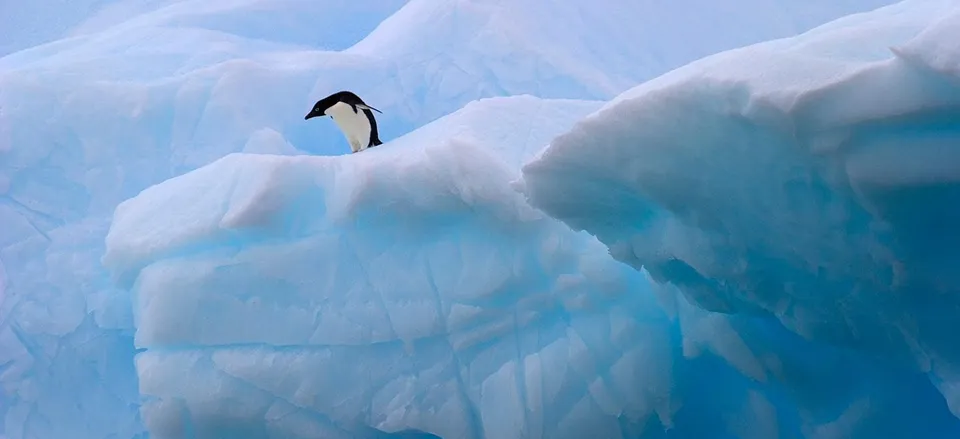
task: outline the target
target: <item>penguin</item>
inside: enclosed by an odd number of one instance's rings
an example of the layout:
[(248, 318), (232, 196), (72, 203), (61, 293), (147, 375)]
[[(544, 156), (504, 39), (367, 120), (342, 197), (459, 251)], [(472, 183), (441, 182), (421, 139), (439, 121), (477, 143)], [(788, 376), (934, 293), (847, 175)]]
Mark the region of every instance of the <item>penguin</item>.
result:
[(330, 116), (337, 125), (350, 145), (353, 154), (374, 146), (381, 145), (375, 118), (372, 111), (381, 112), (365, 103), (355, 94), (349, 91), (340, 91), (318, 101), (304, 119), (308, 120), (315, 117)]

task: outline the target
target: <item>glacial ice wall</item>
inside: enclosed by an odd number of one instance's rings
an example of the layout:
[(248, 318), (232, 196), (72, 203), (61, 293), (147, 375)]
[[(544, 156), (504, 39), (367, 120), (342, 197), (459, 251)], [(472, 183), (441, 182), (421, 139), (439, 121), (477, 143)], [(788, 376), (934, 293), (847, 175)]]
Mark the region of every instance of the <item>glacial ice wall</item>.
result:
[[(955, 226), (960, 216), (960, 10), (955, 1), (910, 0), (869, 13), (840, 19), (798, 37), (765, 43), (706, 58), (630, 90), (559, 137), (523, 170), (524, 188), (531, 204), (574, 228), (597, 236), (617, 259), (649, 272), (653, 280), (681, 291), (686, 299), (705, 309), (732, 315), (767, 316), (813, 344), (831, 345), (900, 370), (900, 382), (910, 382), (912, 375), (926, 378), (912, 385), (938, 390), (912, 401), (933, 411), (946, 407), (960, 416), (958, 314), (960, 307), (960, 237)], [(927, 425), (904, 437), (948, 437), (957, 433), (954, 419), (944, 431)]]

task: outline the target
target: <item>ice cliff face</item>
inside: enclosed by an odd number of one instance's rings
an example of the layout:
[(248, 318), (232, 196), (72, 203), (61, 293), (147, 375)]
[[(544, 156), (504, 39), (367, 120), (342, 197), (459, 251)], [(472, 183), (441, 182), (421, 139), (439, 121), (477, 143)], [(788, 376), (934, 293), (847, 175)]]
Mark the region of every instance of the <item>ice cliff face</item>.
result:
[[(960, 195), (960, 129), (959, 10), (954, 2), (908, 1), (873, 13), (841, 19), (797, 38), (767, 43), (703, 60), (629, 91), (552, 142), (542, 155), (524, 167), (525, 189), (533, 205), (573, 227), (596, 235), (617, 259), (648, 271), (656, 281), (677, 288), (686, 299), (705, 309), (728, 314), (767, 316), (812, 343), (832, 345), (902, 369), (904, 375), (924, 375), (942, 395), (930, 396), (929, 404), (946, 402), (955, 414), (959, 413), (955, 368), (960, 350), (954, 338), (960, 283), (955, 270), (960, 259), (958, 235), (952, 225), (960, 216), (956, 201)], [(759, 367), (761, 377), (781, 365)], [(862, 434), (854, 428), (841, 436)]]
[[(433, 145), (399, 139), (392, 146), (342, 158), (233, 155), (152, 188), (117, 208), (103, 263), (131, 287), (137, 320), (138, 371), (141, 393), (149, 399), (141, 411), (152, 437), (379, 437), (385, 432), (420, 431), (446, 438), (578, 437), (619, 435), (622, 412), (639, 428), (650, 418), (671, 417), (668, 394), (672, 342), (665, 315), (658, 310), (641, 274), (609, 258), (598, 243), (529, 208), (509, 184), (518, 169), (469, 140), (434, 138)], [(584, 114), (584, 104), (543, 102), (527, 97), (528, 102)], [(519, 141), (547, 141), (542, 123), (530, 126), (541, 133)], [(536, 113), (513, 111), (498, 114), (536, 119)]]

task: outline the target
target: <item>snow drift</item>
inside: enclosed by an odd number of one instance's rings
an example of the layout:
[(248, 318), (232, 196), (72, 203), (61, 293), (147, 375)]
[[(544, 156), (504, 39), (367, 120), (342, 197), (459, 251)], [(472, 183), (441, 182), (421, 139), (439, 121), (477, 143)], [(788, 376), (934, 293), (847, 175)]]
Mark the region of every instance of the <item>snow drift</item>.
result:
[[(799, 37), (770, 42), (709, 57), (630, 90), (553, 141), (540, 157), (523, 167), (525, 190), (532, 204), (574, 228), (597, 236), (617, 259), (646, 270), (660, 283), (677, 287), (686, 298), (704, 309), (735, 315), (768, 315), (808, 340), (849, 349), (927, 377), (955, 414), (960, 414), (957, 368), (960, 346), (953, 335), (958, 329), (960, 237), (954, 225), (960, 217), (960, 12), (955, 2), (914, 0), (832, 22)], [(931, 429), (920, 436), (944, 434)]]

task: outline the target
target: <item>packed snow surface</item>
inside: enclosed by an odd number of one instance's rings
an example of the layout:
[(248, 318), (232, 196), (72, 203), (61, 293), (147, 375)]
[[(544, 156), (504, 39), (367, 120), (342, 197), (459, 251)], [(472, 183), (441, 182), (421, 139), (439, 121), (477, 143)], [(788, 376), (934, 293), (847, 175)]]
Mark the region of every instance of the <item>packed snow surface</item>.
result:
[[(947, 142), (958, 54), (950, 2), (918, 1), (846, 19), (798, 39), (774, 42), (697, 63), (617, 97), (641, 82), (709, 54), (803, 31), (830, 19), (887, 4), (889, 0), (789, 0), (633, 2), (386, 0), (376, 2), (289, 0), (83, 0), (56, 8), (51, 0), (0, 13), (0, 85), (0, 431), (11, 439), (174, 438), (202, 437), (501, 438), (950, 437), (958, 428), (943, 398), (958, 406), (950, 337), (953, 242), (949, 234), (953, 151)], [(302, 121), (314, 100), (346, 88), (380, 109), (382, 147), (352, 156), (329, 120)], [(796, 170), (790, 193), (745, 181), (766, 181)], [(570, 130), (524, 176), (519, 170), (555, 137)], [(660, 155), (636, 156), (645, 134), (657, 138)], [(690, 197), (731, 187), (740, 198)], [(916, 152), (905, 158), (894, 135), (907, 136)], [(722, 117), (724, 108), (744, 108), (738, 125)], [(637, 195), (641, 182), (667, 195)], [(740, 144), (742, 155), (707, 152)], [(943, 116), (939, 126), (912, 114)], [(775, 210), (797, 197), (789, 216)], [(805, 180), (817, 196), (800, 197)]]

